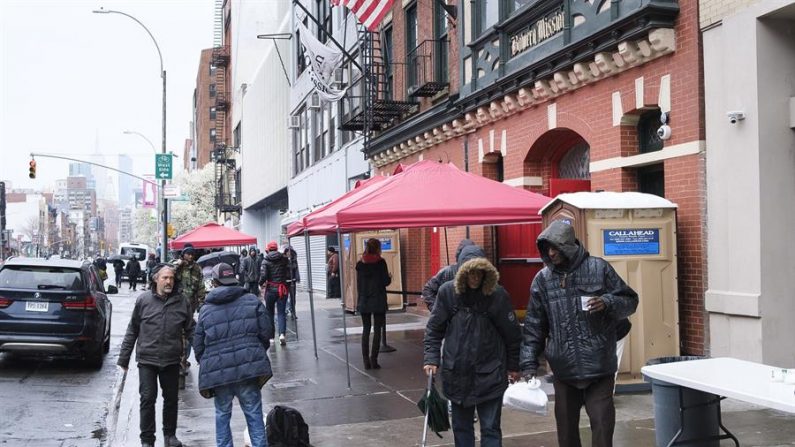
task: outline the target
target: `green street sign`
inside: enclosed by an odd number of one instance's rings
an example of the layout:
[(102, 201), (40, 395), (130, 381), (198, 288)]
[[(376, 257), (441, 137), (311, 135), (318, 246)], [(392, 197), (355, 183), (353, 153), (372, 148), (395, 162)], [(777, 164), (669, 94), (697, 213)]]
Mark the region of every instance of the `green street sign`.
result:
[(155, 171), (155, 178), (159, 180), (167, 180), (172, 179), (172, 154), (155, 154), (156, 159), (155, 162), (156, 166)]

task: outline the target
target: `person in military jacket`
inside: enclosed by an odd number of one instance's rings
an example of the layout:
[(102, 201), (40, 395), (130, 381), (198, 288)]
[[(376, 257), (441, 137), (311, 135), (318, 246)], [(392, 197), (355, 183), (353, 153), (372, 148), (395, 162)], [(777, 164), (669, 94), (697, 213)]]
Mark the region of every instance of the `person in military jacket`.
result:
[[(195, 251), (193, 247), (188, 244), (183, 249), (181, 253), (180, 259), (174, 262), (175, 272), (175, 287), (176, 293), (181, 294), (184, 299), (188, 302), (192, 315), (203, 305), (206, 293), (201, 267), (195, 261)], [(186, 375), (190, 363), (186, 360), (190, 357), (192, 340), (186, 339), (184, 342), (184, 355), (181, 363), (182, 365), (181, 374)]]

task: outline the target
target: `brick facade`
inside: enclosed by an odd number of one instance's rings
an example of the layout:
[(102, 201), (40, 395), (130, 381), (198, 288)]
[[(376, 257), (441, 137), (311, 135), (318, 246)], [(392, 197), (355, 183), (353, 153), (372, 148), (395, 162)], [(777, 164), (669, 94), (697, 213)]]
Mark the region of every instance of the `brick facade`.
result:
[[(210, 85), (215, 83), (215, 77), (210, 68), (212, 56), (212, 49), (203, 49), (201, 53), (196, 81), (196, 88), (194, 92), (194, 96), (195, 106), (194, 115), (196, 130), (196, 162), (197, 169), (200, 169), (210, 162), (210, 154), (214, 146), (210, 136), (210, 129), (215, 128), (215, 119), (211, 119), (210, 110), (215, 104), (215, 98), (210, 95)], [(185, 163), (190, 163), (186, 156)]]
[[(642, 112), (659, 106), (664, 75), (670, 80), (670, 122), (672, 137), (665, 142), (656, 163), (663, 163), (665, 197), (678, 205), (679, 299), (682, 353), (706, 354), (707, 332), (704, 294), (706, 287), (705, 188), (703, 142), (705, 138), (703, 76), (697, 0), (682, 0), (675, 30), (676, 48), (672, 53), (490, 122), (469, 133), (451, 138), (389, 164), (379, 166), (376, 171), (381, 174), (391, 174), (398, 163), (409, 164), (422, 159), (449, 161), (457, 166), (490, 178), (496, 178), (498, 162), (502, 161), (505, 181), (520, 181), (528, 177), (534, 180), (524, 184), (527, 189), (547, 194), (559, 157), (575, 143), (584, 140), (590, 146), (591, 190), (620, 191), (635, 191), (639, 188), (637, 170), (644, 162), (625, 162), (627, 158), (638, 155), (638, 137), (635, 123)], [(419, 291), (427, 278), (431, 276), (427, 245), (430, 240), (430, 229), (403, 231), (401, 243), (404, 251), (407, 290)], [(403, 5), (398, 2), (392, 11), (396, 61), (405, 53)], [(490, 259), (495, 257), (491, 227), (469, 227), (469, 237), (485, 248)], [(431, 0), (418, 0), (420, 15), (418, 42), (431, 37)], [(459, 67), (456, 32), (452, 27), (450, 57), (451, 91), (457, 90)], [(452, 228), (447, 231), (449, 257), (452, 263), (456, 246), (466, 233), (466, 228)], [(620, 95), (621, 123), (615, 123), (615, 95)], [(447, 264), (444, 234), (441, 238), (441, 265)], [(426, 110), (432, 102), (425, 98), (421, 103), (421, 110)], [(406, 91), (398, 82), (395, 91)], [(692, 148), (686, 152), (677, 152), (677, 148)], [(594, 169), (594, 162), (601, 162), (600, 168)], [(503, 136), (505, 150), (501, 155)], [(484, 158), (480, 160), (481, 146)]]

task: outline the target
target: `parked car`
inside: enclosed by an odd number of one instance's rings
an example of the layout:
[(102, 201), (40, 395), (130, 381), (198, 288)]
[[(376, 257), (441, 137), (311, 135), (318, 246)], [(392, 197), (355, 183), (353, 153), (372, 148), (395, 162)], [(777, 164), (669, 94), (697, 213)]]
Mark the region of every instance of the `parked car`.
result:
[(10, 258), (0, 269), (0, 351), (34, 354), (39, 353), (58, 355), (79, 356), (91, 367), (100, 368), (110, 347), (112, 304), (107, 295), (118, 293), (116, 286), (108, 286), (106, 290), (96, 267), (90, 261), (32, 258)]

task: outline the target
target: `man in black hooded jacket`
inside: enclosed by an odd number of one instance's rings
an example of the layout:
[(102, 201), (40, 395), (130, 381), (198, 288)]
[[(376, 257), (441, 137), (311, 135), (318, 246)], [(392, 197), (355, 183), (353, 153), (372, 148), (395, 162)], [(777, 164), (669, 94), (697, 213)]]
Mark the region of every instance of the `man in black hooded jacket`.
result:
[(462, 251), (465, 247), (474, 245), (474, 242), (469, 239), (463, 239), (459, 244), (456, 251), (455, 258), (456, 263), (443, 267), (432, 277), (423, 286), (421, 295), (429, 310), (432, 310), (440, 287), (445, 283), (454, 279), (459, 267), (461, 263), (459, 259)]
[(539, 252), (546, 265), (534, 278), (523, 329), (523, 339), (520, 355), (520, 366), (525, 376), (535, 376), (538, 368), (538, 357), (543, 351), (554, 375), (555, 409), (559, 447), (580, 447), (579, 428), (580, 411), (584, 404), (589, 415), (594, 447), (611, 447), (615, 423), (613, 393), (617, 366), (616, 345), (618, 324), (636, 311), (639, 295), (625, 283), (605, 260), (590, 255), (575, 237), (573, 226), (560, 221), (554, 221), (536, 239)]

